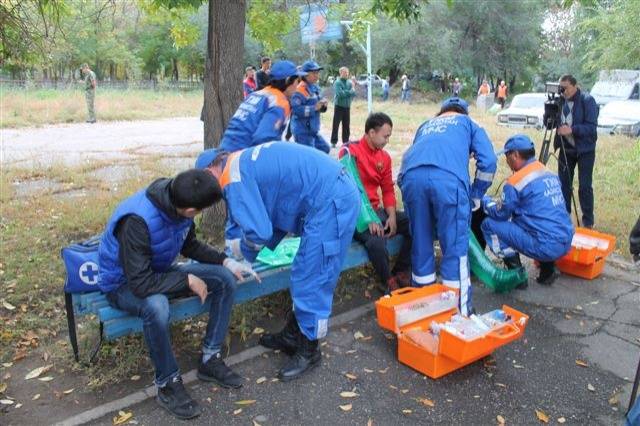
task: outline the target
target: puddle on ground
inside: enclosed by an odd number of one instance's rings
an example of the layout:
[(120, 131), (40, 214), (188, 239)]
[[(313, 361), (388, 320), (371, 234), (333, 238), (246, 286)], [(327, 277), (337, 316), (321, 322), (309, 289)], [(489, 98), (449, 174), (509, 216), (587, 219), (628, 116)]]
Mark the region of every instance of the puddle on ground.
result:
[(138, 165), (114, 165), (100, 168), (90, 172), (90, 176), (94, 177), (108, 183), (121, 182), (133, 177), (141, 174), (142, 172)]
[(36, 179), (38, 180), (18, 181), (14, 181), (12, 184), (16, 198), (27, 198), (38, 194), (47, 193), (51, 193), (62, 190), (66, 187), (61, 183), (47, 179)]

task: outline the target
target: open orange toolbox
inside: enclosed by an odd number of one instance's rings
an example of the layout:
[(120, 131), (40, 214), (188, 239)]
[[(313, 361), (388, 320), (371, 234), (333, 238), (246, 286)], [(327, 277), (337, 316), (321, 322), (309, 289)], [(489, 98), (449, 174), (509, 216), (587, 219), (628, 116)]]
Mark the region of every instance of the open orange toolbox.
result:
[[(441, 305), (442, 309), (435, 312), (431, 309), (427, 316), (420, 316), (427, 311), (427, 302), (437, 295), (453, 290), (443, 285), (436, 284), (419, 288), (405, 288), (394, 291), (388, 296), (383, 297), (376, 302), (376, 310), (379, 326), (397, 334), (398, 338), (398, 357), (399, 361), (432, 378), (436, 379), (489, 355), (497, 348), (507, 344), (521, 337), (528, 321), (528, 316), (503, 304), (502, 310), (514, 320), (496, 328), (485, 335), (468, 341), (444, 330), (440, 330), (439, 343), (433, 353), (411, 340), (405, 333), (414, 330), (428, 330), (432, 322), (444, 323), (450, 320), (453, 315), (457, 313), (457, 302), (452, 306)], [(411, 311), (410, 318), (403, 314)]]
[[(594, 279), (602, 273), (607, 257), (615, 248), (616, 238), (614, 236), (598, 232), (591, 229), (583, 228), (578, 227), (574, 236), (571, 249), (565, 256), (556, 261), (557, 267), (564, 273), (588, 279)], [(583, 244), (586, 242), (592, 242), (596, 245), (587, 244)]]

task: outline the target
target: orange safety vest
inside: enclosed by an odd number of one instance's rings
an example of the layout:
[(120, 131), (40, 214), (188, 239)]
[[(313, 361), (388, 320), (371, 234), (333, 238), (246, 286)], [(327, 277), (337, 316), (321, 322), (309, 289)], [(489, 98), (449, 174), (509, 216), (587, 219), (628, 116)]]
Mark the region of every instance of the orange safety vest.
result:
[(489, 85), (487, 84), (482, 84), (480, 87), (479, 91), (480, 95), (485, 95), (489, 94), (490, 90), (489, 89)]
[(540, 161), (534, 161), (527, 165), (515, 173), (507, 179), (507, 183), (514, 187), (517, 191), (521, 191), (525, 186), (535, 179), (546, 173), (547, 169)]
[(507, 96), (507, 86), (505, 85), (503, 86), (498, 86), (498, 98), (506, 98)]

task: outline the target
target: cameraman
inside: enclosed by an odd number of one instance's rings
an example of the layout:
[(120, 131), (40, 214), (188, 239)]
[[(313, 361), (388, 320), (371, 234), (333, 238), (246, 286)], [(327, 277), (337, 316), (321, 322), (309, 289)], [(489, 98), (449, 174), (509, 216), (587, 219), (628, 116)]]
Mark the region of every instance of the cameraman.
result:
[(305, 74), (291, 98), (292, 116), (290, 127), (296, 142), (300, 144), (316, 148), (326, 153), (330, 152), (330, 146), (320, 134), (320, 114), (326, 112), (328, 100), (320, 95), (320, 89), (317, 84), (319, 80), (320, 71), (324, 69), (314, 61), (308, 60), (302, 66), (302, 70)]
[(577, 80), (571, 75), (563, 75), (560, 79), (560, 91), (564, 99), (560, 113), (560, 122), (554, 142), (554, 150), (560, 149), (558, 157), (558, 173), (567, 211), (571, 214), (571, 200), (574, 172), (577, 164), (579, 188), (578, 192), (580, 205), (582, 212), (582, 225), (587, 228), (592, 228), (594, 224), (594, 203), (592, 181), (597, 135), (597, 124), (599, 112), (599, 108), (594, 99), (588, 94), (581, 91), (577, 86)]

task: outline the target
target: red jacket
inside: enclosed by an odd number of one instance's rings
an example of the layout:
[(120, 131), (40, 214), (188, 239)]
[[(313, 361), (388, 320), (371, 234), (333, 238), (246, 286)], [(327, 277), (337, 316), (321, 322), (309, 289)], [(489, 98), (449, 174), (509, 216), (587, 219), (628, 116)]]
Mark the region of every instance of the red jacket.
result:
[[(396, 200), (392, 175), (392, 163), (390, 155), (383, 149), (375, 149), (370, 148), (364, 136), (361, 140), (349, 142), (348, 147), (350, 154), (355, 157), (358, 170), (363, 186), (374, 209), (378, 209), (381, 207), (396, 207)], [(345, 156), (345, 150), (340, 150), (340, 157)], [(378, 191), (379, 187), (381, 191), (382, 196), (381, 198)]]

